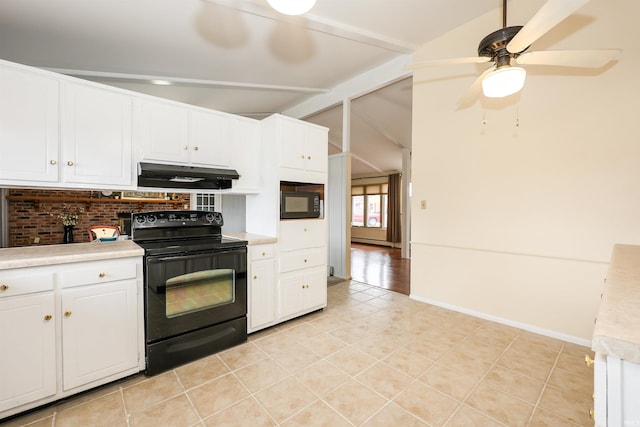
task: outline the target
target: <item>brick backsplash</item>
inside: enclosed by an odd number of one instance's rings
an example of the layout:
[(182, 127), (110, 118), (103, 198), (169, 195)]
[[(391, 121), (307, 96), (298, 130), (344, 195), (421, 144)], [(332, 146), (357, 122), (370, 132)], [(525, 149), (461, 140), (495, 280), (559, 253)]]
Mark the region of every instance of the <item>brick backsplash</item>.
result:
[[(9, 200), (8, 207), (9, 236), (8, 241), (9, 247), (31, 246), (36, 245), (35, 240), (39, 239), (38, 245), (47, 245), (63, 243), (63, 222), (58, 216), (64, 212), (78, 212), (78, 223), (74, 228), (74, 242), (89, 242), (88, 227), (94, 225), (119, 225), (119, 214), (125, 214), (134, 212), (164, 210), (181, 210), (190, 204), (190, 194), (172, 193), (172, 199), (180, 203), (154, 203), (120, 200), (116, 202), (112, 199), (107, 202), (101, 195), (100, 191), (54, 190), (33, 190), (13, 189), (8, 192), (9, 196), (42, 197), (55, 197), (57, 201), (17, 200)], [(89, 202), (74, 200), (80, 198), (92, 198)]]

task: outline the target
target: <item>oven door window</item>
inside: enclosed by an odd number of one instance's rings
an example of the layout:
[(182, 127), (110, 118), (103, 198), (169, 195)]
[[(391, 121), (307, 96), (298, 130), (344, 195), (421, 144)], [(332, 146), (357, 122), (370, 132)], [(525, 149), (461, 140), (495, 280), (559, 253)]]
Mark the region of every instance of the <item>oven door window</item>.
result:
[(235, 302), (235, 271), (231, 269), (217, 269), (185, 274), (166, 280), (166, 318), (172, 318)]

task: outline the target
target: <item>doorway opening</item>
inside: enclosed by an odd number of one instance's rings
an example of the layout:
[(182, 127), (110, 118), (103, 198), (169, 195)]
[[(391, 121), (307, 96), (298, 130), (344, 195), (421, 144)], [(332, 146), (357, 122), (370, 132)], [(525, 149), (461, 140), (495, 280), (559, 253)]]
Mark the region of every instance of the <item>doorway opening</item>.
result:
[(401, 249), (389, 247), (358, 243), (351, 242), (351, 272), (352, 280), (379, 287), (407, 295), (410, 295), (410, 259), (401, 257)]

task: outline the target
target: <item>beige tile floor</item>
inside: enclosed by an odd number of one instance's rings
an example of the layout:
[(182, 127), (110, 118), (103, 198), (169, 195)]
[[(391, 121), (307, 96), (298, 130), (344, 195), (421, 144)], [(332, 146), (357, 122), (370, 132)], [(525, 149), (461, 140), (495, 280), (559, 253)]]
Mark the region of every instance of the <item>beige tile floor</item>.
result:
[(559, 426), (594, 425), (587, 414), (592, 405), (592, 368), (586, 367), (582, 361), (589, 349), (414, 301), (403, 295), (355, 282), (346, 282), (329, 287), (327, 309), (250, 336), (247, 343), (150, 378), (139, 375), (6, 422), (10, 426), (383, 426)]

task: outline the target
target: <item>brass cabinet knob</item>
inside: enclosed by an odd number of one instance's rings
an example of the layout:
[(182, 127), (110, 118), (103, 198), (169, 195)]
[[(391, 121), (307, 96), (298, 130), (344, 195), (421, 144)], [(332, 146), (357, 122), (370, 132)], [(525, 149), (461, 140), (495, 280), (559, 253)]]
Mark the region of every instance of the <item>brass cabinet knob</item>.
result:
[(588, 366), (592, 366), (594, 364), (594, 360), (587, 355), (584, 356), (584, 361), (587, 367)]
[(183, 147), (183, 150), (188, 150), (189, 147), (186, 145)]
[(311, 160), (311, 156), (308, 156), (307, 159), (310, 160)]
[(52, 319), (52, 315), (48, 315), (50, 314), (44, 316), (44, 320), (49, 321)]
[(194, 151), (198, 151), (199, 149), (198, 145), (197, 147), (196, 145), (194, 148)]
[(307, 232), (307, 228), (303, 228), (305, 229), (302, 231)]
[(5, 284), (1, 284), (3, 285), (0, 285), (0, 291), (5, 291), (9, 289), (9, 286)]
[(262, 255), (263, 257), (267, 255), (266, 254), (265, 252), (262, 252)]
[(594, 417), (594, 409), (592, 408), (590, 408), (588, 414), (589, 412), (589, 416), (592, 420)]
[(57, 163), (57, 161), (55, 160), (50, 160), (50, 165), (56, 165)]
[(102, 272), (100, 274), (99, 272), (99, 277), (102, 278), (104, 278), (106, 275), (106, 273)]
[(67, 165), (69, 166), (73, 166), (74, 164), (74, 162), (72, 161), (67, 161)]
[(304, 159), (305, 158), (304, 153), (302, 156), (301, 154), (301, 159)]
[(304, 263), (307, 263), (307, 259), (304, 259)]
[(72, 312), (70, 311), (66, 311), (64, 314), (65, 317), (70, 317), (72, 314)]
[(257, 275), (254, 275), (253, 278), (255, 281), (257, 279)]

